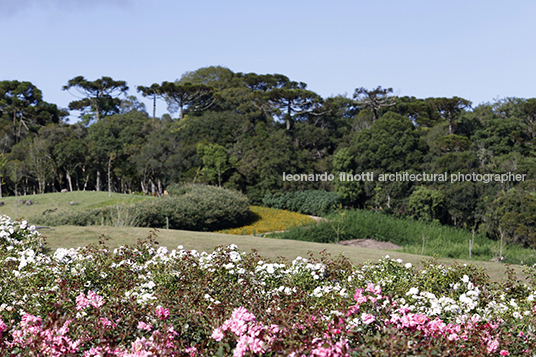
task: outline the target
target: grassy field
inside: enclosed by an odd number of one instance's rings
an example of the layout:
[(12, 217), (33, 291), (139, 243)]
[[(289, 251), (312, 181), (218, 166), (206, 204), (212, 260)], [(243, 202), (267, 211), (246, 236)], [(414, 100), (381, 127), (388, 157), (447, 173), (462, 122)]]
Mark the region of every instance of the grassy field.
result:
[[(399, 258), (411, 263), (418, 268), (423, 256), (396, 251), (377, 250), (357, 247), (351, 247), (327, 243), (318, 243), (257, 237), (247, 235), (243, 236), (215, 233), (169, 230), (164, 230), (157, 231), (157, 241), (170, 249), (174, 249), (181, 244), (185, 249), (211, 252), (217, 246), (222, 245), (237, 244), (241, 250), (248, 252), (254, 249), (264, 256), (270, 258), (283, 257), (291, 261), (298, 256), (306, 257), (310, 252), (316, 253), (325, 250), (333, 256), (342, 254), (355, 263), (363, 263), (370, 260), (376, 260), (388, 254), (393, 258)], [(75, 209), (95, 208), (118, 203), (129, 203), (149, 198), (148, 197), (118, 194), (113, 194), (109, 198), (107, 192), (68, 192), (3, 198), (4, 206), (0, 207), (0, 213), (5, 214), (15, 219), (28, 219), (47, 210), (55, 210), (55, 212), (64, 212)], [(50, 253), (59, 247), (68, 248), (73, 248), (97, 243), (103, 235), (109, 239), (106, 244), (110, 247), (116, 247), (129, 244), (135, 244), (138, 239), (146, 238), (153, 231), (149, 228), (93, 226), (86, 227), (60, 226), (49, 229), (41, 229), (41, 233), (47, 238), (47, 248)], [(462, 260), (457, 260), (461, 262), (468, 262), (484, 267), (493, 280), (501, 280), (505, 271), (505, 265), (497, 263)], [(30, 200), (37, 203), (30, 205), (18, 202), (18, 200)], [(455, 260), (444, 258), (439, 260), (451, 265)], [(515, 266), (516, 271), (521, 272), (523, 267)]]
[[(235, 244), (243, 251), (249, 252), (253, 249), (257, 250), (260, 255), (271, 258), (283, 257), (291, 261), (298, 256), (307, 257), (310, 252), (317, 254), (324, 250), (334, 256), (342, 254), (355, 264), (376, 260), (387, 255), (396, 259), (400, 258), (406, 262), (410, 262), (419, 269), (423, 256), (395, 251), (368, 249), (368, 248), (351, 247), (327, 243), (318, 243), (249, 236), (231, 235), (219, 233), (195, 232), (163, 229), (158, 231), (156, 240), (161, 246), (165, 246), (169, 249), (176, 249), (178, 245), (182, 245), (185, 249), (211, 252), (216, 246)], [(61, 226), (51, 230), (41, 230), (42, 234), (47, 237), (47, 247), (52, 251), (59, 247), (68, 248), (96, 244), (103, 235), (109, 239), (105, 244), (110, 247), (117, 247), (122, 245), (133, 244), (139, 239), (149, 236), (153, 230), (148, 228), (134, 228), (98, 226), (83, 227)], [(470, 263), (483, 267), (494, 281), (499, 281), (503, 279), (506, 268), (504, 264), (488, 262), (448, 259), (438, 259), (447, 264), (451, 264), (457, 261), (464, 263)], [(522, 273), (522, 266), (513, 266), (518, 273)]]
[[(16, 197), (12, 196), (0, 199), (4, 204), (0, 209), (0, 213), (7, 215), (16, 220), (24, 219), (28, 220), (34, 216), (43, 214), (46, 211), (57, 213), (74, 210), (78, 210), (101, 207), (118, 203), (131, 203), (150, 198), (150, 196), (129, 195), (116, 193), (112, 193), (110, 198), (108, 192), (93, 192), (76, 191), (64, 193), (54, 193), (20, 196)], [(25, 201), (32, 201), (31, 205), (26, 204)]]

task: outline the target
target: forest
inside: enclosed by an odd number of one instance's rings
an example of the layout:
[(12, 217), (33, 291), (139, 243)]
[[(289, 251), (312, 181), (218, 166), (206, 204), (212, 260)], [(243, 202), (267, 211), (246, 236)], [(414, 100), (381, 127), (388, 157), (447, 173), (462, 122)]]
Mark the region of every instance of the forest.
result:
[[(353, 94), (323, 98), (306, 86), (281, 74), (238, 73), (224, 67), (211, 66), (184, 73), (179, 80), (128, 87), (127, 82), (108, 77), (92, 80), (80, 76), (67, 80), (63, 89), (73, 94), (73, 100), (66, 109), (44, 101), (42, 92), (29, 81), (0, 81), (0, 196), (81, 190), (161, 195), (169, 184), (192, 182), (225, 187), (245, 193), (251, 203), (260, 204), (265, 196), (307, 190), (324, 190), (339, 193), (344, 206), (481, 231), (493, 238), (536, 247), (536, 181), (535, 142), (536, 98), (503, 98), (475, 106), (465, 98), (421, 98), (396, 96), (391, 88), (356, 88)], [(419, 175), (424, 174), (493, 175), (512, 174), (524, 180), (465, 180), (455, 181), (369, 180), (351, 181), (340, 178), (363, 173)], [(288, 175), (320, 175), (333, 174), (334, 180), (285, 180)], [(67, 124), (69, 110), (81, 111), (79, 123)], [(169, 114), (156, 117), (156, 106), (166, 105)], [(154, 108), (146, 108), (136, 95), (150, 98)]]

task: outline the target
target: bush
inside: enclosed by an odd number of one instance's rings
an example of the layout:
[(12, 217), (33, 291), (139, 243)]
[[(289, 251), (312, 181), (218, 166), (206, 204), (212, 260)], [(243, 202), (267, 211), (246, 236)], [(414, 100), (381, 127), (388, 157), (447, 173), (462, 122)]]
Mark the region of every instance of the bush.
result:
[(318, 216), (325, 215), (335, 207), (339, 206), (341, 199), (340, 195), (334, 192), (329, 192), (321, 190), (305, 190), (307, 191), (291, 192), (274, 195), (270, 193), (266, 194), (262, 201), (264, 206), (279, 209), (288, 210), (305, 214)]
[(185, 186), (175, 186), (171, 187), (170, 195), (158, 199), (146, 200), (130, 205), (119, 205), (59, 214), (52, 214), (36, 217), (32, 220), (37, 223), (55, 226), (60, 225), (76, 225), (80, 226), (95, 225), (107, 225), (122, 226), (127, 225), (145, 227), (166, 228), (169, 223), (169, 228), (200, 231), (211, 231), (235, 227), (243, 225), (249, 219), (249, 204), (246, 196), (241, 193), (222, 188), (189, 184)]
[(156, 227), (166, 227), (166, 216), (169, 220), (169, 228), (202, 231), (211, 231), (244, 225), (249, 219), (249, 203), (246, 196), (238, 192), (222, 188), (190, 184), (182, 187), (173, 186), (169, 192), (169, 196), (156, 200), (150, 200), (141, 202), (136, 205), (136, 210), (139, 226)]

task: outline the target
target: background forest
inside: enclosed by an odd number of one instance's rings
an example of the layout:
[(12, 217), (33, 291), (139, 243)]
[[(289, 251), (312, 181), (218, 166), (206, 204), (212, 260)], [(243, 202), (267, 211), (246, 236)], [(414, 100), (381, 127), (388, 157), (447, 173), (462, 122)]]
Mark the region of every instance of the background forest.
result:
[[(63, 88), (74, 95), (68, 109), (81, 111), (80, 122), (71, 125), (65, 122), (69, 111), (44, 101), (42, 92), (29, 82), (0, 81), (0, 195), (22, 195), (60, 191), (89, 190), (160, 195), (172, 183), (194, 182), (226, 187), (244, 192), (252, 203), (259, 204), (266, 195), (315, 189), (338, 192), (345, 206), (371, 210), (485, 232), (489, 236), (528, 246), (536, 246), (536, 185), (535, 140), (536, 99), (506, 98), (473, 107), (471, 102), (462, 98), (421, 98), (396, 96), (390, 88), (357, 88), (353, 95), (324, 98), (307, 89), (307, 85), (279, 74), (236, 73), (224, 67), (208, 67), (185, 73), (179, 80), (129, 88), (126, 82), (106, 77), (94, 80), (79, 76), (69, 80)], [(368, 171), (376, 173), (506, 173), (527, 174), (523, 182), (344, 182), (305, 182), (283, 181), (283, 174), (361, 173)], [(132, 93), (152, 99), (155, 106), (166, 104), (170, 113), (156, 118), (154, 108), (146, 108)]]

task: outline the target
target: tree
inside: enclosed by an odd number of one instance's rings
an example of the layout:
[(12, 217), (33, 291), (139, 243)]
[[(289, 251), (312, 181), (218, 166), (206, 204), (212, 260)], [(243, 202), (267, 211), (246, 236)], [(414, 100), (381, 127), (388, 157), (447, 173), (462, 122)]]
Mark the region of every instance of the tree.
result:
[(0, 156), (0, 198), (2, 198), (2, 187), (4, 175), (4, 169), (7, 164), (7, 158), (5, 154), (1, 153)]
[[(43, 101), (42, 92), (30, 82), (8, 81), (0, 81), (0, 111), (5, 119), (13, 120), (13, 141), (16, 143), (21, 141), (23, 125), (27, 131), (33, 130), (35, 132), (37, 127), (46, 125), (48, 123), (59, 123), (68, 113), (57, 108), (56, 104), (51, 104)], [(18, 130), (17, 127), (17, 120), (18, 122)]]
[(356, 89), (354, 95), (354, 99), (356, 100), (356, 104), (372, 111), (373, 117), (373, 122), (375, 122), (379, 117), (378, 111), (383, 107), (392, 106), (396, 104), (395, 100), (392, 96), (388, 96), (393, 92), (393, 88), (389, 88), (383, 89), (380, 85), (378, 87), (372, 90), (368, 90), (362, 87)]
[(536, 120), (536, 98), (531, 98), (527, 100), (520, 106), (522, 110), (525, 115), (525, 121), (527, 125), (528, 131), (533, 140), (536, 136), (536, 126), (535, 128)]
[(291, 81), (288, 77), (279, 74), (267, 75), (259, 75), (252, 73), (244, 75), (244, 80), (252, 93), (252, 97), (258, 108), (262, 109), (267, 115), (274, 115), (283, 120), (286, 124), (286, 129), (290, 130), (292, 123), (297, 122), (296, 118), (305, 114), (314, 114), (318, 115), (322, 114), (313, 112), (319, 108), (323, 101), (321, 97), (314, 92), (306, 89), (307, 87), (306, 83)]
[[(84, 139), (70, 133), (70, 135), (66, 135), (65, 139), (54, 146), (53, 153), (59, 168), (65, 171), (67, 182), (69, 186), (69, 190), (73, 192), (72, 176), (75, 172), (78, 178), (78, 172), (81, 169), (85, 170), (85, 165), (87, 160), (88, 152), (87, 145)], [(79, 190), (78, 179), (76, 180), (77, 188)]]
[(391, 107), (389, 110), (405, 116), (408, 116), (413, 123), (422, 127), (428, 127), (430, 128), (436, 125), (441, 121), (441, 117), (429, 100), (421, 99), (406, 96), (404, 97), (395, 97), (396, 105)]
[(153, 121), (155, 120), (156, 112), (156, 100), (159, 98), (163, 98), (164, 94), (162, 91), (161, 87), (157, 83), (153, 83), (150, 87), (140, 86), (137, 87), (138, 92), (141, 92), (144, 97), (151, 97), (153, 100), (153, 118), (152, 116)]
[(229, 158), (228, 152), (223, 146), (216, 144), (210, 144), (206, 145), (200, 142), (197, 147), (197, 152), (202, 161), (204, 166), (203, 171), (204, 175), (212, 182), (217, 176), (218, 186), (221, 187), (223, 173), (230, 169)]
[(521, 189), (511, 189), (508, 191), (501, 191), (494, 200), (488, 203), (485, 215), (486, 219), (486, 227), (489, 233), (502, 237), (506, 236), (508, 242), (517, 243), (534, 248), (536, 247), (536, 229), (534, 228), (536, 224), (536, 194), (533, 192), (528, 192)]
[(390, 181), (381, 182), (378, 175), (382, 173), (415, 172), (419, 171), (428, 147), (413, 124), (408, 118), (392, 112), (388, 112), (375, 122), (370, 129), (363, 129), (355, 135), (347, 149), (342, 148), (334, 155), (333, 168), (336, 172), (341, 172), (354, 175), (370, 172), (375, 174), (374, 180), (361, 178), (357, 181), (336, 182), (337, 189), (348, 200), (359, 196), (359, 202), (347, 202), (349, 204), (362, 206), (367, 203), (373, 203), (378, 207), (378, 199), (385, 200), (386, 206), (390, 208), (405, 196), (413, 183), (409, 181)]
[(448, 123), (449, 129), (449, 135), (453, 135), (453, 126), (457, 124), (457, 121), (460, 114), (464, 109), (471, 107), (471, 102), (465, 99), (457, 97), (451, 98), (431, 98), (429, 99), (434, 107), (444, 120)]
[(175, 111), (177, 108), (179, 112), (179, 120), (182, 121), (184, 117), (184, 110), (197, 111), (208, 109), (214, 102), (213, 94), (215, 92), (213, 87), (203, 84), (196, 84), (189, 82), (184, 83), (176, 82), (163, 82), (159, 89), (166, 99), (170, 111)]
[(116, 97), (125, 93), (129, 89), (125, 81), (114, 80), (110, 77), (103, 76), (103, 77), (94, 81), (88, 81), (82, 76), (78, 76), (69, 80), (66, 86), (62, 86), (62, 90), (69, 90), (74, 87), (84, 98), (69, 103), (69, 110), (87, 110), (94, 111), (97, 122), (102, 117), (119, 112), (120, 100)]
[(414, 191), (409, 198), (408, 207), (413, 218), (429, 221), (439, 221), (444, 213), (444, 197), (442, 191), (428, 188), (424, 186), (419, 186)]

